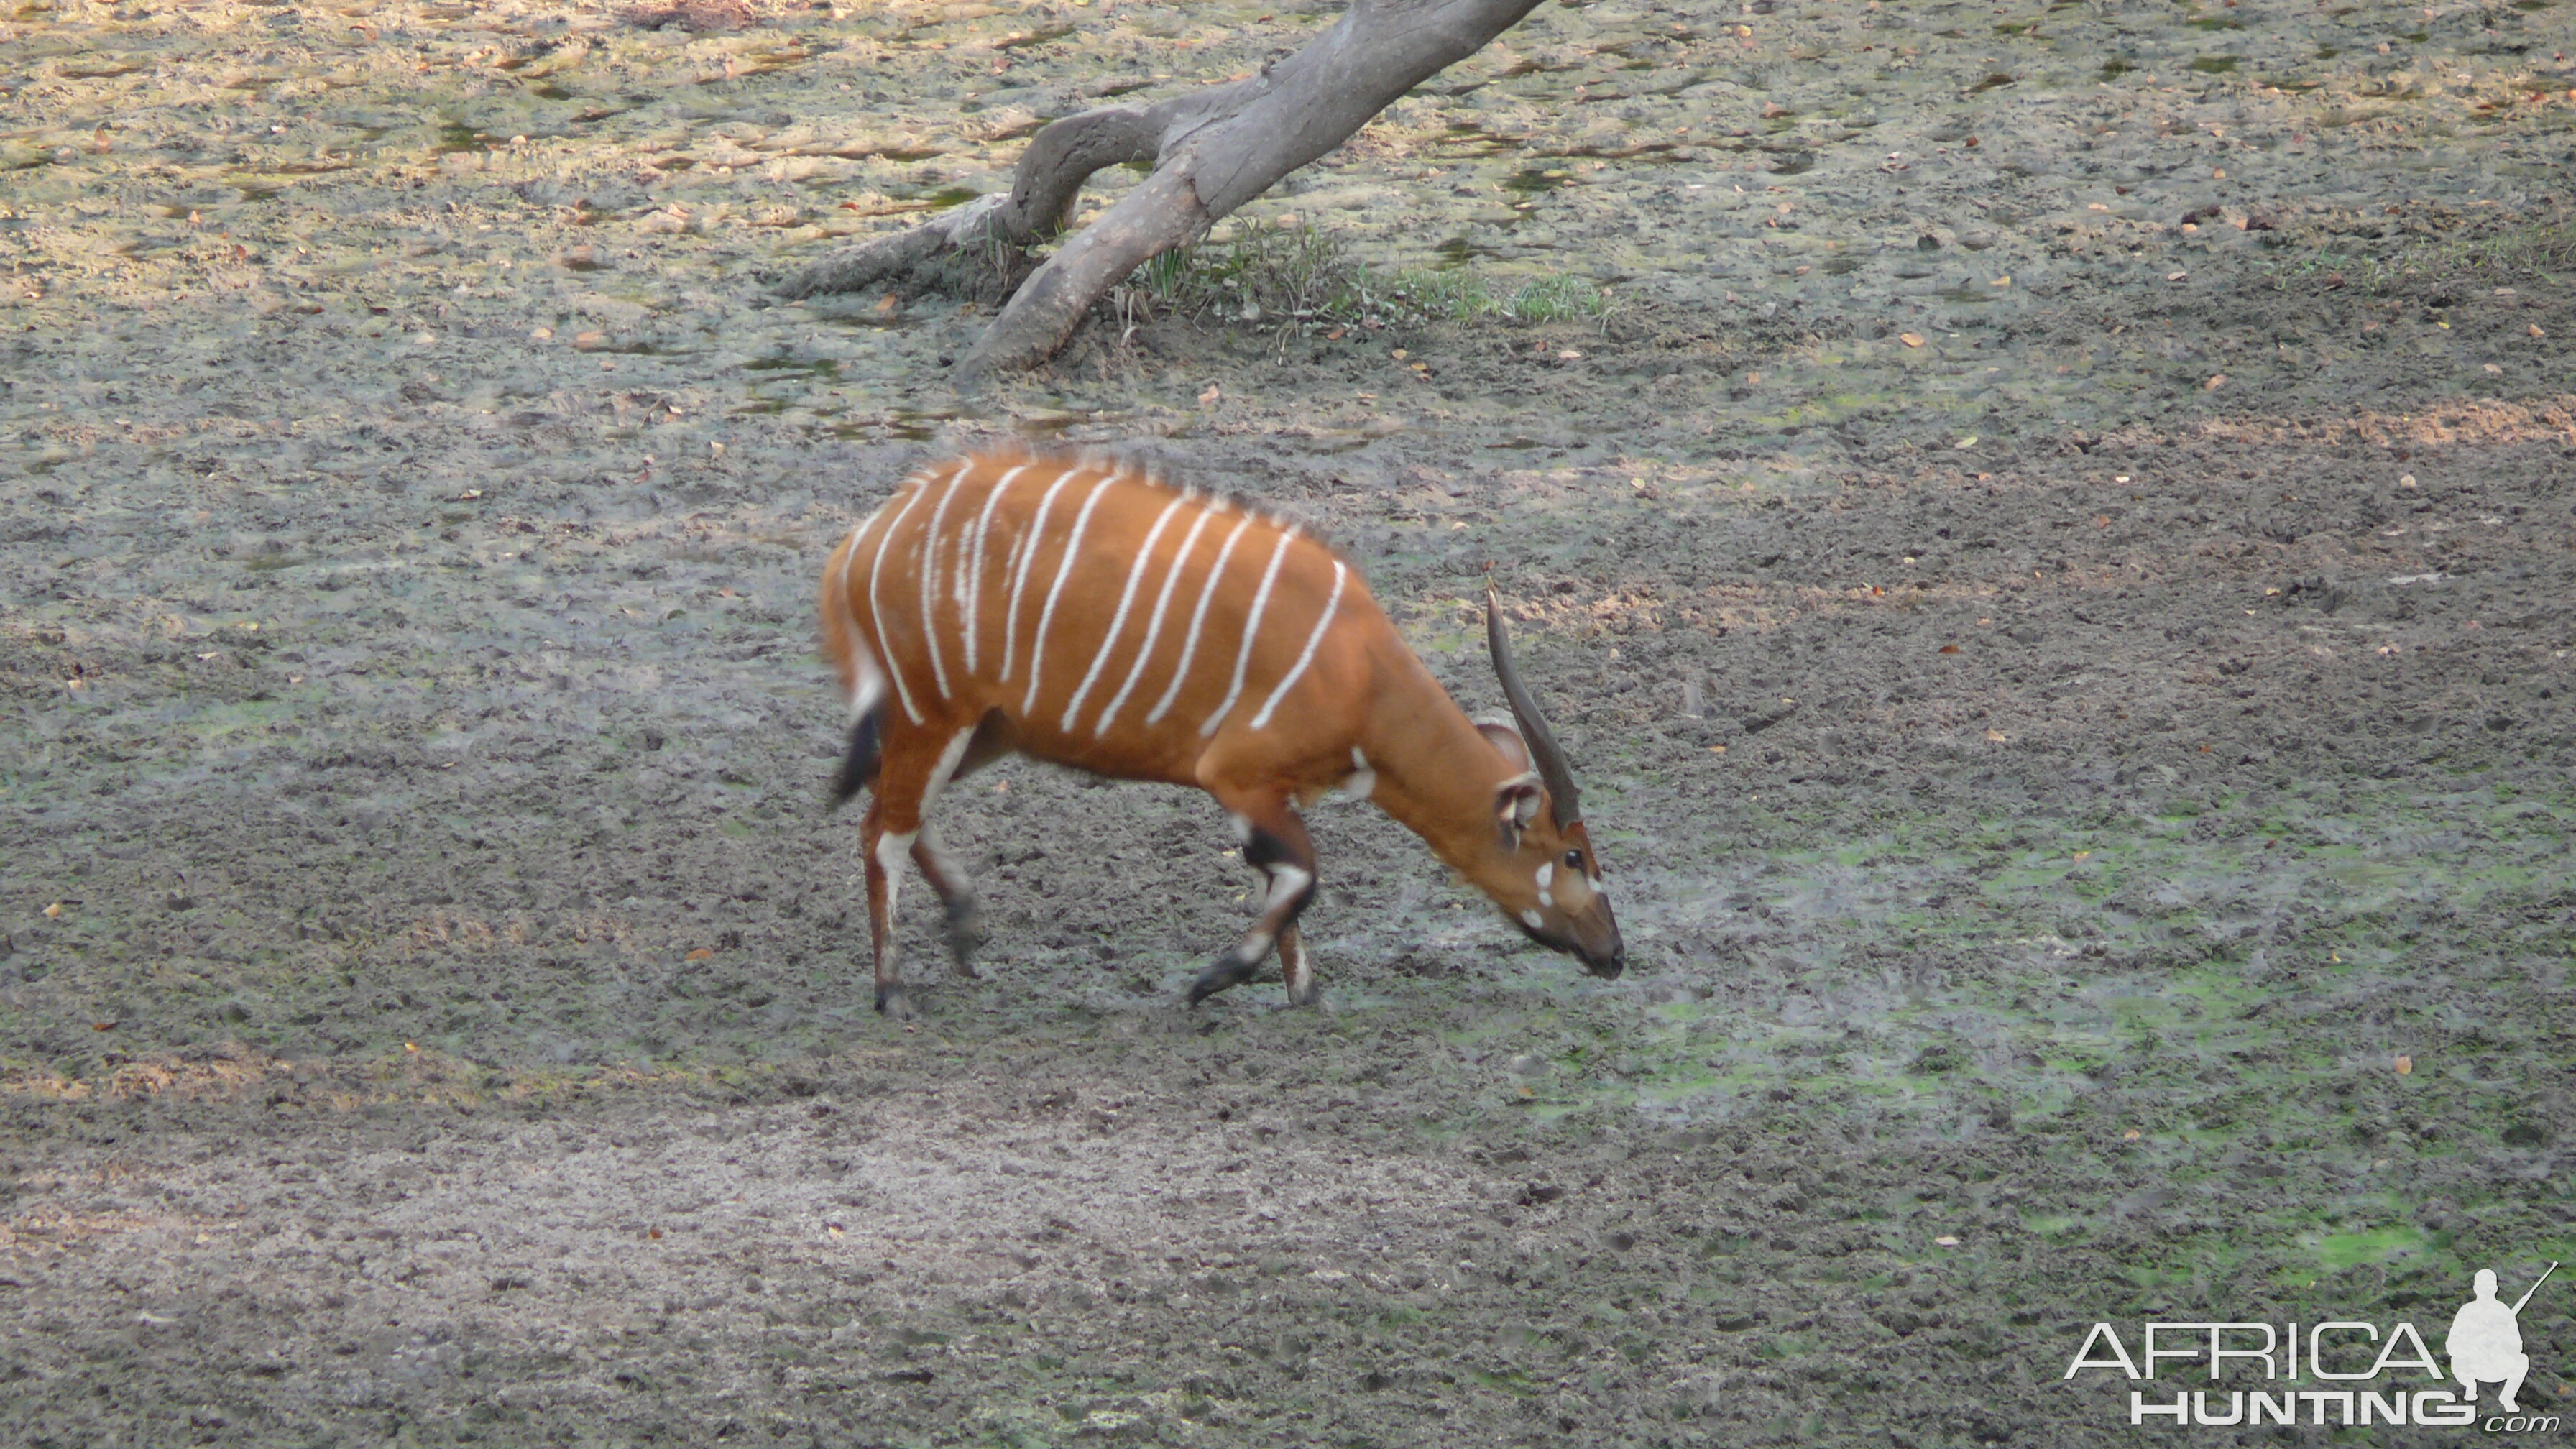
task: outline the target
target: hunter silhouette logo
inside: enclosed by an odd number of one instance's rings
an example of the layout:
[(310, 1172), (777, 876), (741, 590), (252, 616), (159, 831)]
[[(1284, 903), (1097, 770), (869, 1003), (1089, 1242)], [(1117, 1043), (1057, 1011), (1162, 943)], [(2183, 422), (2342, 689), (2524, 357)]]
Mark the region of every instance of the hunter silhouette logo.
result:
[(2509, 1308), (2497, 1299), (2498, 1275), (2491, 1269), (2480, 1269), (2473, 1279), (2475, 1298), (2456, 1312), (2444, 1344), (2453, 1375), (2473, 1402), (2480, 1382), (2501, 1382), (2499, 1406), (2508, 1413), (2519, 1412), (2516, 1396), (2531, 1366), (2523, 1349), (2518, 1320), (2519, 1313), (2560, 1264), (2553, 1260), (2537, 1281)]
[[(2336, 1319), (2278, 1324), (2248, 1321), (2149, 1321), (2127, 1339), (2109, 1322), (2095, 1322), (2061, 1377), (2072, 1381), (2089, 1372), (2108, 1372), (2129, 1381), (2126, 1419), (2133, 1427), (2160, 1420), (2173, 1426), (2470, 1427), (2494, 1434), (2559, 1433), (2561, 1415), (2524, 1412), (2518, 1398), (2531, 1368), (2517, 1317), (2561, 1264), (2553, 1260), (2514, 1303), (2499, 1299), (2499, 1273), (2482, 1268), (2472, 1276), (2473, 1296), (2450, 1320), (2440, 1359), (2415, 1324)], [(2480, 1417), (2479, 1385), (2498, 1385), (2497, 1412)]]

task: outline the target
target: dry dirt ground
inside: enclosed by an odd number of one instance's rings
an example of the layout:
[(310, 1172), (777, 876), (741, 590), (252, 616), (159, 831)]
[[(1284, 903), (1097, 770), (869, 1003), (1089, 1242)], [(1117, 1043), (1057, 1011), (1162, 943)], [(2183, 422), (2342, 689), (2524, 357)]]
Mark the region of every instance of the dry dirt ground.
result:
[[(1606, 287), (1600, 319), (1295, 330), (1165, 315), (1090, 330), (1052, 374), (970, 405), (940, 381), (984, 317), (933, 298), (774, 303), (773, 278), (858, 236), (997, 185), (1033, 126), (1086, 104), (1237, 75), (1329, 20), (1311, 3), (569, 6), (18, 1), (0, 35), (0, 1441), (12, 1444), (2111, 1444), (2135, 1440), (2119, 1374), (2061, 1375), (2093, 1322), (2352, 1319), (2439, 1332), (2485, 1266), (2513, 1292), (2576, 1247), (2576, 864), (2571, 858), (2576, 551), (2576, 4), (1559, 2), (1240, 220), (1316, 226), (1368, 260)], [(1365, 806), (1318, 812), (1326, 896), (1310, 916), (1328, 1007), (1285, 1011), (1275, 976), (1189, 1012), (1177, 989), (1242, 923), (1248, 882), (1208, 801), (1006, 766), (944, 805), (997, 929), (986, 983), (928, 982), (912, 1028), (870, 1013), (850, 821), (818, 808), (840, 740), (808, 602), (826, 547), (917, 460), (1011, 434), (1119, 444), (1312, 521), (1348, 548), (1415, 645), (1473, 709), (1497, 703), (1469, 605), (1491, 560), (1613, 870), (1633, 965), (1610, 984), (1527, 947)], [(2576, 1412), (2576, 1286), (2561, 1275), (2522, 1314), (2532, 1408)], [(2162, 1436), (2449, 1443), (2467, 1429), (2300, 1427)]]

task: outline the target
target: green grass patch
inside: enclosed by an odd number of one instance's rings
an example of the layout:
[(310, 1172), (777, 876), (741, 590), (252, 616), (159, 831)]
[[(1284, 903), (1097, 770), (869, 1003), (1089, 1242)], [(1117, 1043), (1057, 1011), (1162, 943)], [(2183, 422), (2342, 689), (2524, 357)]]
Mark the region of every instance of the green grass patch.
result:
[(2325, 1267), (2339, 1271), (2367, 1264), (2387, 1262), (2398, 1257), (2422, 1251), (2428, 1245), (2424, 1234), (2410, 1227), (2393, 1226), (2384, 1228), (2326, 1235), (2315, 1240), (2314, 1250)]
[(2576, 221), (2561, 208), (2557, 215), (2479, 228), (2475, 234), (2427, 238), (2390, 238), (2375, 247), (2355, 244), (2291, 253), (2261, 263), (2277, 290), (2297, 285), (2352, 286), (2376, 295), (2410, 284), (2431, 286), (2472, 281), (2506, 282), (2518, 277), (2556, 283), (2576, 267)]
[(1501, 321), (1531, 325), (1601, 319), (1613, 308), (1610, 296), (1587, 279), (1560, 273), (1512, 283), (1472, 266), (1378, 268), (1354, 257), (1337, 237), (1309, 226), (1293, 228), (1251, 226), (1230, 238), (1166, 252), (1137, 268), (1113, 303), (1132, 321), (1139, 311), (1274, 330), (1319, 331), (1355, 327), (1366, 329)]

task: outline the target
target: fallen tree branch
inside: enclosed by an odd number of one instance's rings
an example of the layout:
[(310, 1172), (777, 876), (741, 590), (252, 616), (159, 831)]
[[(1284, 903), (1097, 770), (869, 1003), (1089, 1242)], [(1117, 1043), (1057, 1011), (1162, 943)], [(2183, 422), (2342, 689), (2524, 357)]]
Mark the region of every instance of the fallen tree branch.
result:
[[(1146, 106), (1101, 108), (1059, 120), (1038, 131), (1018, 163), (1012, 188), (798, 271), (778, 289), (788, 298), (890, 285), (973, 292), (978, 275), (1011, 299), (960, 365), (960, 386), (973, 386), (993, 374), (1038, 366), (1059, 351), (1091, 309), (1142, 262), (1205, 237), (1209, 228), (1293, 171), (1338, 147), (1379, 112), (1426, 79), (1480, 49), (1534, 8), (1538, 0), (1354, 0), (1338, 22), (1306, 47), (1258, 74)], [(1149, 163), (1154, 173), (1032, 270), (1029, 250), (1066, 229), (1087, 178), (1106, 166)]]

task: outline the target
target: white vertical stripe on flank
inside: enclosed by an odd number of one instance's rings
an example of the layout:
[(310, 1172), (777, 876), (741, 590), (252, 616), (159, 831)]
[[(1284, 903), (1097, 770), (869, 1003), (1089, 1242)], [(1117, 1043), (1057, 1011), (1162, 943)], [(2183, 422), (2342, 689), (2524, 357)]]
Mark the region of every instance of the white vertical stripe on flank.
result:
[(961, 583), (966, 591), (962, 604), (965, 632), (964, 662), (970, 678), (976, 668), (980, 627), (981, 586), (984, 574), (985, 543), (994, 511), (1004, 493), (1029, 465), (1023, 464), (1007, 470), (992, 486), (971, 532), (971, 541), (961, 562)]
[(1077, 516), (1061, 555), (1058, 569), (1050, 588), (1032, 644), (1030, 680), (1022, 708), (1023, 716), (1033, 708), (1039, 688), (1046, 647), (1046, 636), (1063, 589), (1076, 562), (1081, 540), (1094, 509), (1110, 484), (1122, 480), (1124, 475), (1114, 472), (1101, 477), (1093, 486)]
[(1018, 562), (1007, 607), (1005, 653), (996, 682), (1006, 682), (1012, 673), (1020, 605), (1030, 570), (1043, 538), (1044, 527), (1057, 494), (1082, 471), (1078, 466), (1063, 472), (1045, 492), (1030, 524), (1021, 536)]
[(1027, 534), (1025, 530), (1014, 535), (1000, 568), (1000, 576), (1006, 578), (1010, 575), (1027, 542)]
[(956, 495), (957, 486), (973, 469), (974, 461), (968, 458), (942, 485), (940, 502), (933, 510), (923, 543), (920, 567), (920, 622), (940, 698), (946, 700), (950, 695), (943, 657), (937, 638), (936, 619), (938, 555), (942, 522)]
[(1081, 704), (1100, 675), (1120, 634), (1155, 545), (1171, 518), (1185, 500), (1176, 496), (1166, 506), (1154, 521), (1143, 541), (1128, 575), (1116, 610), (1087, 672), (1068, 704), (1058, 728), (1069, 733)]
[[(1140, 679), (1163, 629), (1167, 609), (1188, 559), (1199, 537), (1215, 514), (1202, 507), (1188, 532), (1176, 550), (1150, 616), (1148, 628), (1129, 673), (1095, 723), (1093, 732), (1096, 738), (1104, 733), (1110, 721), (1124, 704)], [(1185, 491), (1184, 501), (1191, 496)]]
[(1144, 722), (1148, 726), (1158, 723), (1175, 702), (1193, 660), (1205, 618), (1212, 598), (1235, 546), (1253, 520), (1248, 515), (1239, 519), (1234, 528), (1227, 536), (1210, 570), (1196, 604), (1180, 658), (1167, 689), (1147, 715)]
[(861, 638), (856, 611), (848, 597), (848, 573), (850, 561), (859, 549), (861, 537), (878, 516), (874, 513), (855, 527), (838, 555), (831, 591), (847, 622), (848, 649), (853, 680), (849, 703), (853, 726), (883, 698), (886, 680)]
[(1347, 567), (1337, 558), (1334, 562), (1334, 584), (1327, 602), (1294, 666), (1281, 680), (1248, 725), (1255, 730), (1265, 727), (1281, 700), (1309, 667), (1334, 618), (1346, 581)]
[(928, 489), (928, 480), (917, 477), (909, 480), (914, 485), (900, 507), (887, 523), (872, 557), (867, 589), (870, 617), (876, 628), (876, 641), (881, 662), (893, 680), (907, 716), (915, 723), (922, 722), (923, 717), (915, 706), (902, 671), (886, 642), (887, 636), (878, 596), (879, 575), (886, 551), (903, 519)]
[(874, 513), (854, 527), (845, 546), (840, 552), (831, 591), (855, 631), (856, 613), (848, 596), (848, 573), (850, 562), (858, 550), (867, 528), (877, 520)]
[(1233, 707), (1242, 692), (1250, 656), (1258, 636), (1258, 629), (1289, 545), (1296, 535), (1292, 529), (1280, 534), (1243, 626), (1242, 640), (1228, 693), (1215, 710), (1200, 727), (1199, 734), (1203, 737), (1210, 735)]

